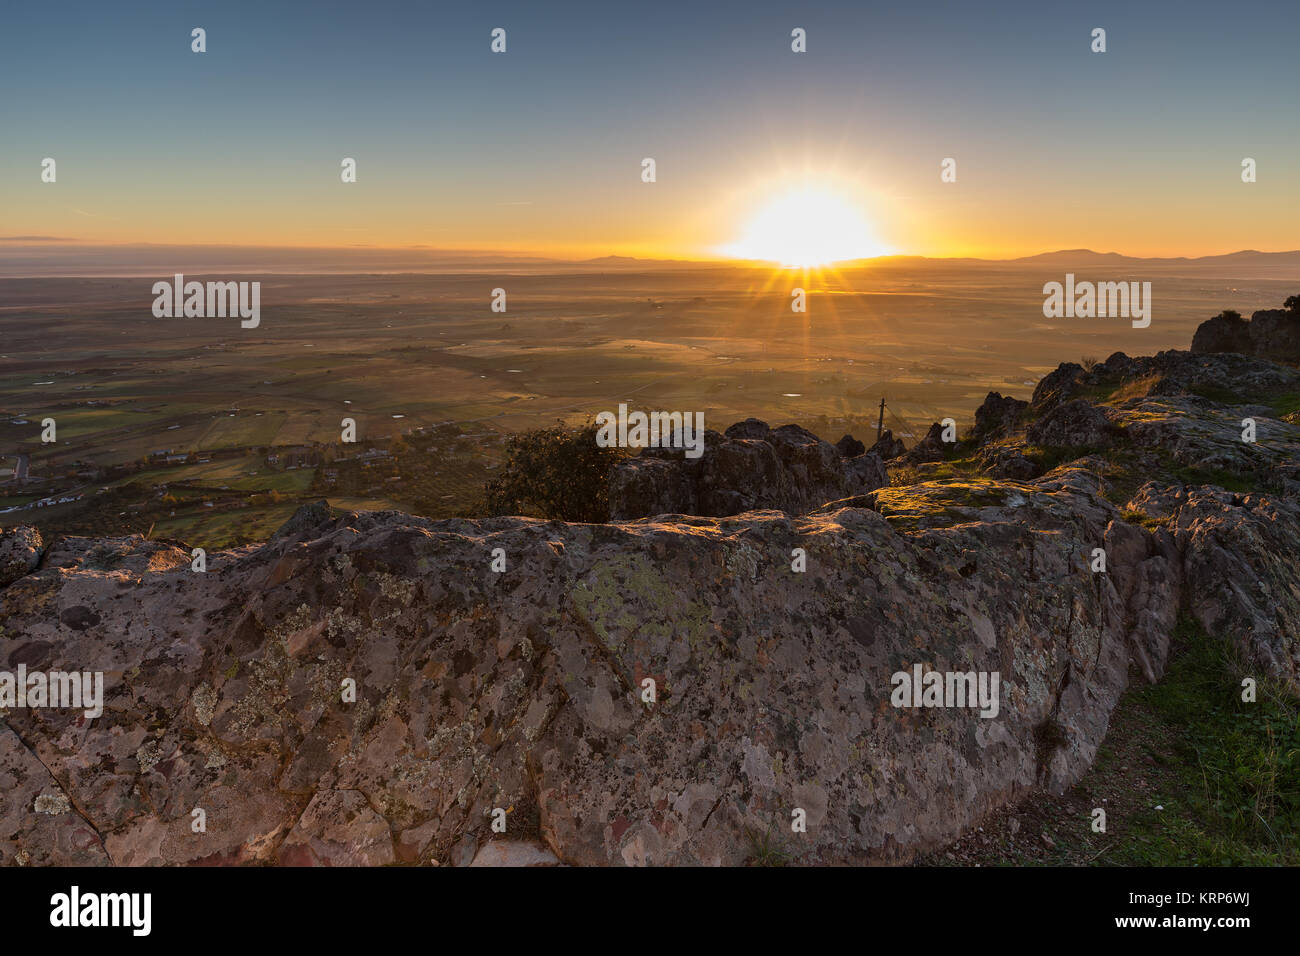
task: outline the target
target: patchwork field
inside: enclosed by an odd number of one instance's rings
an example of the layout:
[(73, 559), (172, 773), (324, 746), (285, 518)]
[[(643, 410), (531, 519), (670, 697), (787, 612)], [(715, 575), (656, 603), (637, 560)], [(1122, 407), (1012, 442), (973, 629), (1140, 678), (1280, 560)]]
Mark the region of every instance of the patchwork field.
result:
[[(1042, 284), (1060, 277), (1069, 265), (899, 263), (836, 272), (713, 268), (551, 275), (263, 276), (261, 324), (244, 330), (236, 319), (157, 319), (151, 313), (153, 277), (0, 279), (0, 453), (11, 476), (19, 454), (30, 456), (30, 475), (48, 484), (0, 485), (0, 509), (20, 508), (54, 492), (84, 496), (79, 503), (55, 505), (40, 523), (55, 523), (129, 485), (139, 505), (146, 489), (186, 487), (216, 501), (153, 516), (154, 533), (182, 537), (197, 529), (228, 543), (262, 536), (305, 495), (335, 497), (312, 468), (291, 472), (267, 463), (278, 448), (339, 443), (342, 419), (355, 419), (359, 448), (445, 421), (456, 423), (473, 447), (436, 476), (419, 503), (396, 473), (384, 494), (361, 494), (371, 505), (450, 513), (473, 511), (503, 435), (559, 420), (575, 421), (626, 402), (634, 408), (703, 411), (708, 426), (719, 429), (748, 416), (804, 425), (833, 441), (846, 431), (873, 439), (881, 397), (886, 399), (885, 425), (909, 443), (944, 416), (965, 424), (989, 390), (1026, 398), (1037, 379), (1062, 361), (1187, 347), (1196, 324), (1221, 310), (1274, 307), (1295, 290), (1293, 278), (1213, 276), (1180, 268), (1131, 276), (1153, 282), (1153, 322), (1137, 330), (1125, 319), (1043, 319)], [(121, 506), (95, 523), (144, 524)], [(791, 289), (807, 290), (807, 313), (791, 312)], [(491, 312), (492, 289), (507, 290), (507, 312)], [(55, 419), (57, 442), (41, 443), (41, 421)], [(281, 501), (251, 502), (248, 496), (273, 493)], [(241, 511), (229, 511), (229, 500), (241, 494)]]

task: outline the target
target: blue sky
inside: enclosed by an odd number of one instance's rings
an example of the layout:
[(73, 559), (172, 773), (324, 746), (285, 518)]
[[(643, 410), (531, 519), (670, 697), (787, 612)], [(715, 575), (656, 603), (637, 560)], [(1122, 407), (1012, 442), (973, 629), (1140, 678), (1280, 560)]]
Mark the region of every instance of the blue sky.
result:
[[(122, 3), (10, 4), (0, 34), (0, 194), (8, 210), (2, 234), (50, 234), (99, 241), (218, 241), (452, 245), (462, 247), (699, 252), (724, 239), (738, 217), (785, 177), (829, 174), (850, 182), (879, 228), (899, 250), (937, 254), (1095, 244), (1112, 228), (1119, 251), (1211, 253), (1246, 244), (1281, 249), (1300, 194), (1300, 3), (706, 4)], [(958, 157), (960, 191), (939, 189), (935, 164), (944, 156)], [(338, 190), (338, 162), (344, 155), (358, 158), (361, 190)], [(1245, 155), (1260, 161), (1260, 182), (1245, 194), (1233, 172)], [(656, 157), (660, 182), (649, 192), (635, 179), (641, 156)], [(57, 201), (36, 175), (43, 156), (59, 160)], [(808, 30), (808, 54), (791, 54), (788, 35), (794, 25)], [(1108, 52), (1091, 54), (1088, 35), (1096, 25), (1107, 29)], [(207, 29), (208, 53), (192, 54), (189, 34), (194, 25)], [(490, 29), (507, 29), (507, 54), (488, 52)], [(1204, 234), (1188, 235), (1186, 217), (1204, 224)]]

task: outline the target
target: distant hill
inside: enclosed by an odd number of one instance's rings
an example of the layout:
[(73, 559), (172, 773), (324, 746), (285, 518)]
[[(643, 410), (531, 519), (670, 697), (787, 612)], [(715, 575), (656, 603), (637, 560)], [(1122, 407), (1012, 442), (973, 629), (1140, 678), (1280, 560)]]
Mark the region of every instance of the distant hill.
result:
[[(346, 248), (275, 247), (203, 245), (130, 245), (100, 246), (54, 237), (16, 236), (0, 238), (0, 277), (158, 275), (181, 271), (192, 275), (229, 273), (276, 274), (362, 274), (407, 273), (417, 274), (637, 272), (742, 268), (772, 268), (770, 263), (752, 260), (639, 258), (615, 254), (578, 260), (533, 255), (411, 247), (405, 248), (358, 247)], [(1300, 277), (1300, 250), (1279, 252), (1249, 250), (1204, 257), (1146, 258), (1082, 249), (1052, 251), (1013, 259), (948, 258), (902, 255), (836, 262), (836, 270), (896, 268), (1004, 268), (1176, 270), (1230, 269), (1232, 275)]]
[(1300, 268), (1300, 251), (1268, 252), (1245, 250), (1227, 254), (1198, 257), (1133, 257), (1114, 252), (1100, 253), (1086, 249), (1076, 249), (1051, 252), (1009, 260), (1016, 263), (1068, 264), (1145, 265), (1204, 267), (1218, 265)]

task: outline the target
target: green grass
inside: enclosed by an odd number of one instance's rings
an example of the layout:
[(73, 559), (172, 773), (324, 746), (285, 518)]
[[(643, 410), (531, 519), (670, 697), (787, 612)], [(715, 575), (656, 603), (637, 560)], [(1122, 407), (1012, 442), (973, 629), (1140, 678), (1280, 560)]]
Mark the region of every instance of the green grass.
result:
[(750, 830), (748, 834), (749, 844), (747, 859), (747, 865), (757, 867), (785, 867), (791, 862), (791, 855), (782, 845), (779, 839), (771, 826), (765, 831)]
[(1193, 384), (1187, 388), (1193, 394), (1221, 405), (1231, 406), (1248, 403), (1249, 398), (1233, 390), (1205, 384)]
[(1122, 513), (1123, 520), (1131, 524), (1135, 524), (1143, 527), (1149, 530), (1153, 530), (1165, 526), (1169, 523), (1168, 519), (1156, 518), (1136, 509), (1125, 509)]
[(1022, 453), (1028, 459), (1034, 462), (1048, 472), (1063, 464), (1091, 455), (1104, 454), (1104, 450), (1087, 446), (1071, 447), (1042, 446), (1026, 445)]
[(1278, 417), (1300, 412), (1300, 392), (1290, 392), (1273, 397), (1268, 403)]
[(1248, 475), (1243, 475), (1223, 469), (1206, 469), (1172, 465), (1166, 470), (1169, 476), (1189, 485), (1216, 485), (1232, 493), (1244, 494), (1261, 491), (1260, 481)]
[[(1149, 832), (1120, 850), (1113, 862), (1214, 865), (1300, 863), (1300, 848), (1294, 837), (1300, 830), (1300, 709), (1295, 698), (1244, 661), (1235, 647), (1206, 635), (1197, 625), (1184, 619), (1175, 633), (1177, 655), (1162, 682), (1136, 692), (1134, 701), (1170, 733), (1167, 761), (1172, 785), (1163, 799), (1165, 810), (1132, 822)], [(1248, 676), (1258, 680), (1257, 702), (1243, 703), (1241, 680)]]
[(202, 547), (209, 552), (251, 541), (266, 541), (293, 513), (301, 502), (289, 501), (272, 505), (227, 511), (201, 509), (173, 518), (158, 519), (152, 535), (183, 541), (191, 547)]
[[(958, 842), (925, 861), (935, 863), (1168, 866), (1300, 865), (1300, 700), (1247, 661), (1233, 644), (1209, 635), (1193, 621), (1183, 617), (1175, 627), (1168, 670), (1160, 683), (1131, 688), (1120, 701), (1093, 766), (1078, 785), (1059, 798), (1038, 791), (1020, 806), (1001, 811), (983, 825), (989, 841)], [(1092, 808), (1106, 808), (1107, 833), (1092, 832)], [(1245, 676), (1258, 681), (1255, 703), (1241, 701)]]

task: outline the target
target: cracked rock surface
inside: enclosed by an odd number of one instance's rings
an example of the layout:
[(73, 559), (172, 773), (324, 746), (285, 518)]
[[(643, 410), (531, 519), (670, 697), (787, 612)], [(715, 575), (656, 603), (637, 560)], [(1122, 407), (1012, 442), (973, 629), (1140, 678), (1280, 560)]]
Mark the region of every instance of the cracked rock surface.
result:
[[(509, 518), (431, 521), (393, 512), (340, 514), (307, 505), (267, 544), (209, 554), (206, 574), (191, 571), (188, 551), (163, 541), (62, 537), (45, 544), (27, 528), (0, 531), (0, 568), (23, 568), (0, 589), (0, 669), (104, 671), (104, 714), (12, 707), (0, 717), (0, 862), (38, 864), (213, 864), (360, 865), (510, 861), (588, 865), (737, 864), (748, 858), (755, 836), (775, 832), (797, 863), (896, 862), (948, 841), (1038, 785), (1059, 793), (1091, 765), (1117, 700), (1131, 680), (1160, 680), (1176, 615), (1189, 612), (1293, 689), (1300, 674), (1300, 507), (1294, 473), (1300, 428), (1261, 414), (1261, 444), (1244, 450), (1233, 445), (1237, 411), (1169, 386), (1191, 360), (1164, 358), (1164, 370), (1106, 362), (1122, 391), (1104, 410), (1107, 459), (1089, 453), (1024, 479), (981, 475), (878, 488), (801, 514), (754, 510), (732, 517), (659, 516), (602, 526)], [(989, 719), (973, 707), (901, 708), (891, 705), (892, 674), (927, 669), (1000, 673), (999, 713)], [(1220, 468), (1259, 479), (1259, 490), (1233, 491), (1176, 472), (1198, 449)], [(1088, 397), (1081, 368), (1062, 366), (1044, 394), (1051, 409)], [(1023, 433), (1049, 409), (1011, 415), (994, 440), (1016, 457), (1035, 455)], [(1069, 412), (1055, 417), (1053, 429), (1077, 420), (1096, 433), (1098, 415)], [(507, 830), (492, 848), (494, 811), (503, 811)], [(807, 814), (807, 833), (788, 832), (796, 808)], [(492, 549), (505, 550), (507, 570), (491, 571)], [(807, 571), (791, 569), (795, 548), (806, 551)], [(1287, 369), (1254, 368), (1286, 385)], [(1106, 572), (1092, 570), (1096, 548), (1106, 551)], [(1133, 396), (1121, 389), (1156, 376)]]

